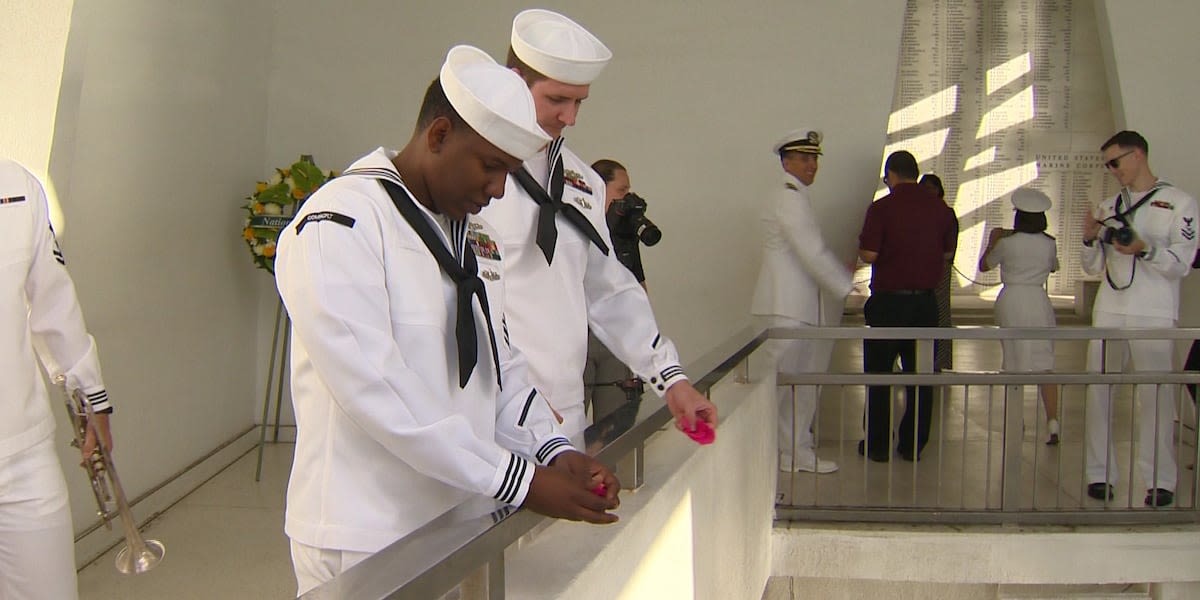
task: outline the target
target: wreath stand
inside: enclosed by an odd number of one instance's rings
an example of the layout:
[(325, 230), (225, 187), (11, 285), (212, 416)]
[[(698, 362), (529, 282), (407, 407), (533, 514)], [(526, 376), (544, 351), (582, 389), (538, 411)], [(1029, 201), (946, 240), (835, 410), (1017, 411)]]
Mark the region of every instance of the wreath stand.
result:
[[(278, 443), (285, 376), (289, 356), (290, 318), (285, 308), (281, 297), (277, 306), (269, 365), (267, 369), (267, 379), (262, 408), (262, 415), (259, 440), (257, 446), (257, 464), (255, 474), (255, 482), (260, 481), (269, 419), (270, 400), (273, 389), (275, 393), (275, 413), (274, 422), (269, 426), (273, 427), (272, 443)], [(282, 329), (282, 344), (280, 344), (280, 333)]]

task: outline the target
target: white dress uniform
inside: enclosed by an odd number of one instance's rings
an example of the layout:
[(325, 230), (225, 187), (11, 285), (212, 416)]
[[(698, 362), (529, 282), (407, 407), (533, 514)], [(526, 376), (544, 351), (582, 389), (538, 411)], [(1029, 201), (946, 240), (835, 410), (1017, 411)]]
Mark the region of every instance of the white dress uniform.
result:
[[(794, 328), (827, 325), (823, 313), (831, 312), (822, 307), (823, 298), (845, 298), (853, 288), (852, 275), (827, 246), (815, 217), (806, 185), (786, 172), (780, 187), (772, 195), (761, 216), (765, 230), (763, 262), (752, 300), (751, 313), (765, 318), (769, 327)], [(804, 465), (810, 471), (817, 464), (811, 430), (819, 395), (819, 386), (797, 386), (794, 392), (784, 387), (779, 390), (779, 426), (780, 469), (788, 470)], [(828, 369), (833, 340), (774, 340), (769, 350), (777, 357), (780, 372), (792, 375), (824, 372)]]
[[(409, 193), (393, 162), (400, 154), (380, 148), (356, 162), (342, 176), (319, 188), (280, 236), (276, 264), (277, 285), (292, 320), (291, 390), (297, 423), (297, 446), (287, 494), (285, 531), (291, 539), (293, 562), (300, 594), (332, 578), (359, 561), (469, 499), (491, 499), (507, 505), (523, 504), (537, 469), (571, 448), (546, 401), (529, 383), (523, 357), (510, 346), (504, 322), (505, 250), (487, 222), (469, 216), (455, 222), (428, 210)], [(449, 51), (436, 83), (455, 112), (476, 134), (513, 158), (526, 159), (551, 140), (537, 125), (533, 100), (523, 80), (476, 48), (458, 45)], [(427, 160), (430, 150), (414, 137), (408, 163)], [(426, 101), (441, 101), (431, 92)]]
[[(1142, 193), (1133, 193), (1125, 188), (1118, 197), (1104, 200), (1097, 209), (1097, 216), (1105, 220), (1120, 211), (1124, 213), (1153, 191), (1154, 196), (1126, 218), (1147, 246), (1143, 257), (1122, 255), (1098, 240), (1081, 250), (1082, 266), (1087, 274), (1107, 276), (1099, 288), (1093, 309), (1093, 326), (1107, 328), (1174, 328), (1178, 313), (1180, 279), (1188, 274), (1196, 249), (1196, 201), (1185, 192), (1160, 179), (1152, 189)], [(1174, 386), (1159, 386), (1157, 396), (1153, 385), (1138, 388), (1139, 414), (1138, 470), (1145, 487), (1175, 491), (1177, 478), (1172, 435), (1176, 413)], [(1117, 482), (1121, 471), (1109, 433), (1111, 408), (1107, 386), (1089, 386), (1086, 408), (1087, 440), (1086, 472), (1089, 483)], [(1100, 340), (1089, 343), (1088, 366), (1090, 371), (1120, 371), (1130, 362), (1136, 371), (1170, 371), (1173, 363), (1173, 343), (1169, 340), (1112, 341), (1108, 343), (1107, 365), (1102, 365)]]
[(76, 587), (72, 525), (64, 477), (53, 444), (54, 418), (48, 393), (35, 359), (35, 349), (50, 377), (65, 375), (69, 388), (82, 390), (97, 411), (110, 409), (101, 374), (95, 342), (88, 334), (72, 283), (49, 221), (46, 195), (35, 177), (15, 162), (0, 158), (0, 381), (0, 403), (7, 417), (0, 421), (0, 598), (76, 598)]
[[(988, 268), (1000, 267), (1003, 286), (994, 306), (997, 325), (1004, 327), (1055, 327), (1056, 321), (1046, 288), (1048, 276), (1059, 268), (1054, 238), (1043, 233), (1030, 233), (1016, 232), (998, 241), (987, 257)], [(1048, 371), (1054, 370), (1053, 340), (1002, 340), (1003, 356), (1003, 370), (1015, 372)]]
[(478, 361), (466, 386), (460, 388), (455, 332), (457, 287), (394, 205), (379, 178), (404, 186), (390, 159), (396, 154), (381, 148), (355, 162), (346, 172), (317, 191), (280, 237), (276, 269), (277, 285), (293, 322), (292, 391), (298, 429), (294, 464), (288, 488), (285, 531), (292, 539), (313, 547), (375, 552), (478, 493), (512, 505), (522, 504), (534, 474), (533, 463), (545, 464), (570, 447), (543, 398), (528, 382), (524, 360), (503, 335), (506, 251), (491, 226), (474, 216), (456, 224), (417, 205), (458, 259), (473, 247), (489, 300), (501, 371), (495, 372), (484, 311), (478, 300), (472, 300), (478, 343)]
[[(536, 242), (539, 206), (511, 175), (503, 196), (484, 209), (481, 215), (496, 228), (507, 251), (506, 266), (509, 279), (506, 304), (512, 343), (526, 353), (533, 383), (549, 397), (552, 406), (564, 418), (563, 429), (574, 437), (589, 426), (584, 404), (583, 374), (586, 364), (589, 325), (596, 338), (661, 396), (672, 384), (686, 379), (674, 344), (659, 332), (647, 294), (629, 271), (616, 259), (604, 215), (605, 184), (600, 176), (564, 145), (561, 150), (565, 175), (563, 201), (581, 211), (609, 249), (607, 256), (560, 212), (554, 216), (558, 234), (553, 261), (549, 263)], [(535, 180), (545, 186), (550, 176), (547, 154), (544, 150), (524, 164)]]

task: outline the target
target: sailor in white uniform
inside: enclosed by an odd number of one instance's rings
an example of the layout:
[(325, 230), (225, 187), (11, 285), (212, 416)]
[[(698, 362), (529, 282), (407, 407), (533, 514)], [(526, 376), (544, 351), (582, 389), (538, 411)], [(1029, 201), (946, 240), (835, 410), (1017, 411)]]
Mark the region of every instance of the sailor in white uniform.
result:
[(591, 84), (613, 55), (601, 41), (574, 21), (551, 11), (536, 9), (521, 12), (514, 18), (508, 64), (523, 76), (534, 98), (540, 126), (555, 139), (546, 150), (531, 157), (507, 182), (504, 198), (487, 208), (482, 215), (496, 227), (507, 250), (509, 329), (513, 342), (527, 354), (532, 379), (564, 420), (562, 428), (574, 437), (587, 427), (583, 382), (589, 331), (665, 399), (680, 429), (691, 429), (697, 417), (716, 427), (716, 407), (692, 387), (681, 367), (675, 346), (658, 329), (646, 292), (614, 255), (604, 216), (605, 182), (582, 160), (563, 145), (562, 130), (574, 124), (580, 105), (587, 96)]
[[(1047, 227), (1046, 211), (1051, 207), (1051, 199), (1040, 191), (1029, 188), (1019, 188), (1012, 193), (1011, 200), (1015, 210), (1014, 229), (992, 229), (987, 246), (979, 261), (979, 271), (984, 272), (1000, 267), (1003, 286), (994, 306), (996, 322), (1000, 327), (1055, 327), (1056, 321), (1046, 288), (1048, 276), (1059, 269), (1055, 239), (1044, 232)], [(1052, 339), (1037, 340), (1002, 340), (1003, 370), (1010, 372), (1048, 372), (1054, 369), (1054, 353)], [(1047, 419), (1048, 445), (1058, 445), (1060, 431), (1058, 419), (1057, 385), (1044, 383), (1039, 388)]]
[[(505, 249), (493, 228), (473, 215), (501, 192), (508, 173), (550, 140), (536, 124), (533, 102), (522, 80), (477, 49), (459, 45), (450, 51), (439, 77), (427, 91), (413, 138), (401, 152), (379, 149), (362, 158), (312, 196), (281, 235), (276, 268), (277, 285), (293, 323), (292, 387), (298, 431), (285, 518), (300, 594), (316, 586), (466, 500), (479, 495), (553, 516), (600, 523), (613, 522), (619, 484), (607, 468), (571, 448), (545, 399), (529, 382), (523, 356), (510, 345), (504, 317)], [(602, 497), (590, 491), (602, 482), (609, 492)]]
[[(779, 158), (785, 174), (776, 191), (772, 194), (763, 214), (765, 232), (763, 262), (753, 297), (751, 312), (763, 318), (766, 326), (777, 328), (800, 328), (826, 325), (822, 297), (844, 299), (853, 288), (852, 274), (848, 266), (837, 259), (822, 235), (808, 192), (815, 179), (821, 148), (822, 134), (810, 128), (804, 127), (789, 132), (774, 144), (773, 151)], [(779, 413), (778, 432), (779, 468), (784, 471), (833, 472), (839, 468), (835, 462), (818, 458), (815, 453), (812, 428), (819, 397), (819, 386), (793, 386), (779, 388)], [(832, 351), (832, 340), (773, 340), (769, 349), (777, 359), (779, 372), (791, 375), (826, 372)]]
[[(71, 279), (49, 221), (47, 198), (41, 184), (24, 166), (0, 157), (0, 383), (0, 404), (6, 417), (0, 421), (0, 599), (77, 598), (72, 521), (64, 476), (54, 446), (55, 417), (42, 376), (38, 371), (38, 357), (51, 379), (65, 375), (67, 388), (81, 390), (97, 413), (96, 424), (107, 447), (111, 447), (108, 421), (111, 408), (102, 378), (95, 341), (88, 333)], [(89, 435), (83, 455), (90, 456), (96, 441)]]
[[(1103, 163), (1123, 187), (1118, 196), (1101, 200), (1083, 226), (1082, 267), (1087, 274), (1104, 276), (1093, 305), (1093, 326), (1103, 328), (1173, 328), (1178, 317), (1180, 280), (1187, 275), (1196, 252), (1197, 210), (1195, 198), (1152, 174), (1148, 161), (1148, 143), (1137, 131), (1122, 131), (1108, 140), (1101, 148)], [(1165, 506), (1172, 503), (1177, 480), (1176, 463), (1172, 444), (1175, 415), (1175, 386), (1138, 385), (1139, 427), (1136, 461), (1142, 482), (1147, 488), (1146, 506)], [(1088, 387), (1086, 410), (1086, 473), (1089, 497), (1102, 500), (1113, 497), (1112, 487), (1121, 471), (1109, 430), (1123, 425), (1111, 423), (1112, 409), (1108, 386), (1098, 385)], [(1172, 340), (1108, 341), (1104, 361), (1100, 339), (1089, 343), (1088, 362), (1089, 371), (1121, 372), (1129, 362), (1136, 371), (1171, 371), (1174, 357)]]

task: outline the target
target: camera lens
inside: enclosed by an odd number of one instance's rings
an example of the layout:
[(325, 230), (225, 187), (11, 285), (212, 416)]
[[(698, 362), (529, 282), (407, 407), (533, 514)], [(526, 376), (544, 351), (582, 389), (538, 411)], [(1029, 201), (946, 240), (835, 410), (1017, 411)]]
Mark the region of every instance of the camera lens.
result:
[(643, 222), (638, 234), (639, 239), (647, 246), (654, 246), (662, 239), (662, 233), (659, 228), (647, 219), (643, 219)]

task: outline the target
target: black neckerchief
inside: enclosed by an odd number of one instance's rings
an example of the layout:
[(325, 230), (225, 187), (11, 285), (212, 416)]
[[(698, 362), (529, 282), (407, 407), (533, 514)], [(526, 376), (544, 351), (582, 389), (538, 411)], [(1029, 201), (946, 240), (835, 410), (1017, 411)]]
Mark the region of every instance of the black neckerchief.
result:
[(485, 317), (498, 386), (501, 380), (497, 348), (487, 295), (483, 282), (477, 275), (478, 268), (475, 256), (469, 247), (462, 253), (462, 264), (458, 263), (434, 230), (432, 225), (416, 205), (415, 201), (407, 190), (388, 179), (377, 178), (389, 195), (399, 212), (418, 235), (444, 272), (449, 276), (456, 286), (457, 296), (456, 336), (459, 367), (459, 387), (465, 388), (477, 363), (477, 333), (473, 309), (472, 296), (477, 296)]
[(582, 233), (605, 255), (609, 255), (609, 248), (584, 214), (574, 206), (563, 202), (564, 178), (561, 156), (555, 163), (551, 173), (550, 186), (553, 196), (541, 187), (523, 166), (512, 174), (515, 179), (539, 207), (538, 222), (536, 236), (537, 243), (544, 255), (548, 264), (552, 264), (557, 235), (554, 213), (559, 212), (577, 229)]

